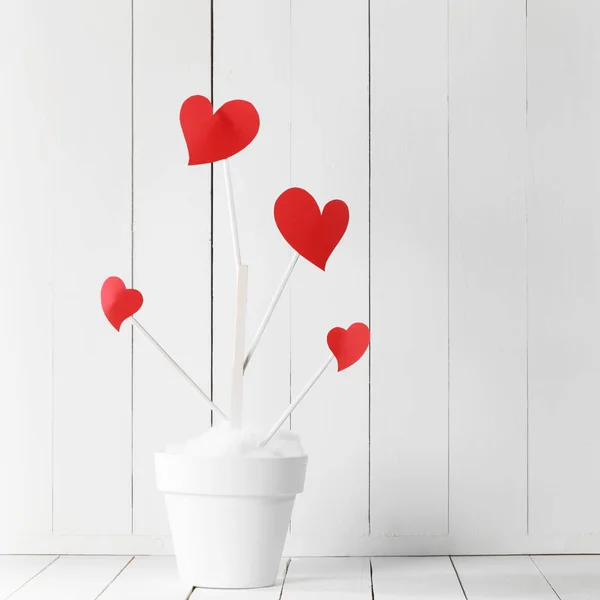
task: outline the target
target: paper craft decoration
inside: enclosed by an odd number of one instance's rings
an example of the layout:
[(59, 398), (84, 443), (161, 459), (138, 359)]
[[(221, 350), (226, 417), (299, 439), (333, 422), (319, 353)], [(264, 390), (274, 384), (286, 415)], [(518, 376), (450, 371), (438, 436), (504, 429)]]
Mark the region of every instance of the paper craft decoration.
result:
[(259, 116), (254, 106), (249, 102), (242, 100), (233, 100), (226, 103), (213, 114), (213, 108), (209, 99), (203, 96), (196, 95), (188, 98), (183, 104), (180, 111), (180, 122), (189, 153), (189, 165), (195, 165), (211, 163), (226, 159), (236, 154), (248, 146), (257, 135), (260, 124)]
[(282, 235), (292, 248), (307, 260), (324, 271), (327, 261), (343, 236), (348, 226), (349, 214), (348, 206), (341, 200), (332, 200), (325, 205), (322, 212), (312, 195), (302, 188), (293, 187), (283, 192), (277, 199), (274, 209), (274, 215), (277, 226)]
[(101, 289), (101, 303), (103, 311), (111, 325), (118, 331), (124, 321), (135, 314), (141, 307), (143, 303), (143, 296), (138, 290), (126, 288), (125, 284), (119, 277), (109, 277), (104, 282)]
[(333, 328), (327, 335), (327, 343), (331, 351), (337, 360), (338, 366), (338, 372), (344, 370), (358, 361), (366, 351), (369, 345), (370, 339), (370, 334), (369, 327), (363, 323), (358, 322), (351, 325), (347, 330), (340, 327)]

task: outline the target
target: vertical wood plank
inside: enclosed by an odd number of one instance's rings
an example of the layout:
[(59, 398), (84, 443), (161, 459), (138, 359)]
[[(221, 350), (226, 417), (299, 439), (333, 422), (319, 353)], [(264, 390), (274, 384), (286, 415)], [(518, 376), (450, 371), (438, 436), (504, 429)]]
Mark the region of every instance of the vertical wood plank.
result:
[(65, 534), (120, 534), (131, 532), (131, 339), (127, 326), (119, 335), (107, 322), (100, 307), (99, 292), (105, 277), (116, 274), (128, 281), (131, 263), (131, 14), (129, 2), (107, 0), (95, 9), (74, 0), (60, 0), (51, 4), (38, 3), (35, 17), (40, 24), (51, 81), (44, 92), (56, 135), (46, 151), (54, 156), (53, 183), (45, 199), (54, 204), (54, 344), (53, 363), (54, 385), (54, 531)]
[(535, 563), (561, 600), (594, 600), (600, 596), (600, 556), (536, 556), (531, 558)]
[(0, 556), (0, 598), (4, 599), (9, 597), (21, 587), (26, 584), (59, 557), (54, 556), (36, 555), (25, 556), (25, 555), (10, 556)]
[(0, 497), (0, 533), (49, 533), (52, 528), (52, 222), (53, 207), (59, 193), (55, 170), (62, 162), (58, 123), (54, 118), (59, 106), (57, 94), (50, 86), (49, 34), (45, 31), (43, 2), (23, 3), (1, 3), (0, 8), (0, 76), (5, 91), (0, 96), (0, 275), (2, 283), (0, 294), (0, 363), (3, 369), (0, 381), (0, 454), (5, 458), (0, 463), (2, 490)]
[[(301, 258), (292, 285), (292, 398), (296, 396), (329, 354), (326, 342), (327, 331), (336, 326), (347, 327), (355, 321), (368, 322), (369, 311), (368, 288), (369, 135), (368, 124), (368, 3), (364, 0), (318, 2), (313, 0), (292, 4), (292, 184), (304, 188), (314, 196), (321, 208), (332, 199), (340, 198), (348, 204), (351, 216), (348, 230), (328, 262), (326, 274)], [(299, 434), (310, 459), (304, 493), (297, 499), (293, 527), (314, 539), (368, 534), (368, 355), (341, 375), (331, 366), (292, 416), (292, 429)]]
[(556, 600), (556, 596), (550, 586), (528, 556), (491, 556), (487, 557), (456, 557), (452, 559), (465, 592), (469, 600), (491, 600), (501, 598), (505, 600)]
[(284, 585), (282, 596), (283, 600), (299, 600), (314, 599), (326, 597), (330, 600), (341, 600), (351, 597), (357, 600), (368, 600), (372, 599), (371, 590), (371, 579), (369, 558), (316, 558), (294, 559), (290, 563)]
[(408, 535), (443, 534), (447, 532), (448, 357), (447, 118), (447, 0), (371, 0), (371, 167), (371, 312), (372, 318), (371, 403), (371, 527), (374, 534)]
[[(273, 208), (276, 198), (290, 185), (290, 3), (274, 0), (259, 0), (241, 3), (230, 0), (223, 0), (214, 4), (214, 91), (216, 108), (233, 99), (240, 98), (252, 102), (260, 113), (261, 125), (258, 136), (244, 151), (230, 159), (230, 164), (240, 239), (242, 262), (249, 265), (246, 345), (248, 349), (290, 258), (290, 250), (275, 226)], [(275, 422), (289, 402), (289, 292), (285, 292), (245, 373), (243, 418), (246, 425), (265, 430)], [(215, 400), (229, 413), (233, 348), (233, 323), (235, 296), (235, 267), (224, 183), (223, 165), (214, 164), (214, 390)]]
[(401, 598), (405, 600), (420, 600), (426, 598), (434, 598), (438, 600), (465, 600), (459, 582), (448, 557), (419, 557), (391, 558), (372, 558), (372, 574), (374, 598), (381, 600)]
[(576, 533), (598, 533), (600, 529), (600, 478), (596, 458), (600, 452), (600, 438), (597, 434), (600, 388), (600, 289), (599, 283), (600, 253), (600, 171), (598, 167), (598, 140), (600, 136), (600, 74), (597, 67), (600, 56), (600, 4), (589, 0), (578, 2), (576, 11), (567, 0), (528, 0), (528, 138), (530, 165), (528, 212), (529, 230), (529, 379), (530, 417), (530, 532), (535, 534)]
[(10, 597), (15, 600), (40, 600), (41, 598), (51, 600), (96, 600), (126, 566), (131, 557), (115, 556), (111, 557), (105, 556), (100, 557), (64, 556), (57, 560)]
[(526, 0), (486, 3), (471, 0), (451, 0), (449, 18), (449, 206), (450, 440), (450, 531), (463, 534), (493, 532), (521, 534), (527, 533), (527, 428), (526, 229)]
[(174, 557), (168, 556), (160, 557), (138, 556), (131, 562), (101, 596), (102, 600), (130, 600), (136, 598), (147, 600), (187, 600), (191, 590), (179, 580)]
[[(145, 304), (138, 318), (209, 396), (211, 373), (211, 214), (210, 167), (206, 165), (189, 167), (186, 145), (179, 124), (179, 109), (184, 100), (193, 94), (210, 95), (211, 77), (211, 9), (209, 0), (175, 0), (167, 6), (159, 0), (143, 0), (134, 2), (134, 277), (134, 284), (145, 295)], [(169, 443), (182, 442), (201, 433), (211, 425), (210, 413), (196, 393), (143, 337), (134, 334), (134, 431), (134, 532), (144, 534), (168, 533), (163, 499), (156, 490), (153, 453)]]

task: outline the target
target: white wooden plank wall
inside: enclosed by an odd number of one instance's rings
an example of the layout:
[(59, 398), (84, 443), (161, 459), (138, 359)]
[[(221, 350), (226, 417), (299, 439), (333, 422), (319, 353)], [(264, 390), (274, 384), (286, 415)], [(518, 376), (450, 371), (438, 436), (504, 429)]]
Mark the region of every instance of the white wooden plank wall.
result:
[(54, 131), (46, 150), (55, 157), (52, 164), (53, 184), (44, 192), (53, 212), (52, 278), (53, 342), (52, 352), (53, 394), (47, 400), (53, 402), (53, 447), (46, 449), (53, 454), (53, 528), (56, 533), (87, 534), (122, 534), (131, 532), (131, 340), (126, 327), (120, 336), (107, 323), (98, 302), (100, 285), (109, 274), (120, 274), (128, 280), (131, 260), (131, 14), (129, 5), (118, 0), (107, 0), (98, 12), (75, 0), (61, 0), (51, 5), (41, 2), (28, 2), (31, 17), (38, 25), (27, 37), (36, 41), (35, 52), (45, 54), (45, 83), (38, 93), (46, 96), (48, 105), (40, 108)]
[[(369, 127), (368, 122), (368, 4), (363, 0), (341, 0), (324, 3), (317, 0), (292, 3), (291, 164), (292, 184), (304, 188), (313, 195), (321, 207), (332, 199), (340, 198), (349, 205), (350, 219), (347, 231), (323, 272), (306, 261), (301, 261), (292, 283), (291, 376), (292, 397), (296, 396), (327, 357), (326, 334), (334, 326), (347, 327), (357, 321), (368, 322), (368, 182)], [(315, 457), (307, 474), (305, 493), (297, 499), (291, 530), (316, 538), (335, 539), (368, 535), (369, 412), (368, 361), (366, 356), (359, 364), (339, 374), (332, 365), (292, 417), (292, 429), (300, 434), (306, 453)]]
[(449, 374), (450, 532), (523, 534), (527, 533), (527, 346), (526, 323), (526, 218), (525, 192), (526, 180), (526, 0), (510, 0), (503, 2), (479, 2), (475, 0), (451, 0), (449, 16), (449, 330), (450, 343)]
[[(187, 151), (179, 126), (179, 110), (183, 99), (202, 90), (210, 90), (211, 70), (211, 39), (210, 4), (208, 0), (175, 0), (165, 12), (162, 1), (134, 2), (133, 56), (134, 88), (133, 206), (134, 224), (133, 251), (133, 283), (146, 297), (138, 319), (206, 392), (210, 394), (211, 374), (211, 202), (209, 165), (187, 167)], [(134, 334), (133, 359), (133, 487), (134, 503), (133, 532), (137, 534), (167, 534), (168, 530), (163, 498), (156, 490), (154, 474), (154, 452), (198, 434), (211, 426), (210, 414), (197, 394), (142, 336)]]
[[(371, 526), (374, 535), (443, 535), (447, 533), (448, 479), (448, 127), (447, 100), (447, 0), (406, 1), (374, 0), (371, 4), (371, 311), (372, 328), (371, 383)], [(394, 77), (390, 77), (389, 57), (393, 57)]]
[(600, 442), (595, 425), (598, 419), (600, 386), (600, 350), (599, 275), (600, 205), (597, 200), (600, 187), (599, 153), (600, 115), (596, 109), (600, 100), (600, 75), (597, 66), (600, 55), (600, 38), (592, 25), (600, 19), (600, 5), (592, 1), (578, 2), (576, 12), (568, 1), (530, 1), (528, 39), (528, 136), (530, 173), (528, 201), (529, 213), (529, 323), (530, 531), (535, 534), (555, 532), (597, 534), (600, 530), (600, 515), (596, 509), (600, 500), (600, 477), (594, 460), (600, 450)]
[[(233, 98), (247, 98), (257, 106), (263, 125), (254, 143), (231, 162), (244, 262), (250, 264), (249, 344), (291, 254), (272, 220), (274, 199), (291, 184), (307, 188), (321, 206), (335, 197), (347, 201), (351, 215), (347, 233), (323, 273), (302, 259), (247, 372), (245, 418), (254, 425), (268, 427), (328, 354), (324, 338), (330, 327), (371, 320), (371, 354), (346, 373), (328, 371), (290, 421), (310, 456), (305, 493), (298, 499), (286, 553), (296, 555), (600, 552), (600, 475), (596, 467), (600, 389), (599, 248), (600, 6), (592, 0), (335, 0), (294, 2), (189, 0), (86, 3), (29, 1), (0, 4), (0, 205), (0, 481), (0, 552), (75, 553), (168, 553), (171, 549), (162, 500), (154, 488), (153, 451), (208, 429), (212, 419), (196, 397), (149, 345), (125, 327), (119, 335), (104, 320), (98, 301), (102, 280), (113, 273), (139, 288), (147, 300), (138, 318), (220, 404), (228, 409), (234, 271), (221, 165), (189, 167), (177, 116), (182, 101), (191, 94), (213, 95), (217, 106)], [(427, 593), (401, 577), (404, 564), (373, 561), (373, 584), (383, 596), (404, 585), (408, 595)], [(473, 597), (487, 597), (474, 563), (462, 558), (454, 564)], [(453, 566), (441, 559), (422, 568), (438, 570), (441, 582)], [(514, 576), (530, 577), (530, 563), (514, 561)], [(571, 568), (556, 562), (557, 586)], [(42, 569), (51, 556), (18, 572)]]

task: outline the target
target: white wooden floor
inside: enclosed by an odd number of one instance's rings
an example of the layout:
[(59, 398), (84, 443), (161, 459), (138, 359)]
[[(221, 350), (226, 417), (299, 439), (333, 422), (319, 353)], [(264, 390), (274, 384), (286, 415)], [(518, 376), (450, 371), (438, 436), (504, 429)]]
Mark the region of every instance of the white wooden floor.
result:
[(176, 600), (230, 599), (265, 600), (341, 600), (347, 598), (358, 600), (384, 599), (421, 600), (505, 600), (600, 600), (600, 556), (580, 556), (428, 557), (380, 558), (308, 558), (285, 560), (281, 566), (281, 574), (276, 587), (246, 591), (222, 591), (184, 588), (178, 581), (174, 561), (172, 557), (46, 556), (0, 556), (0, 599), (29, 600)]

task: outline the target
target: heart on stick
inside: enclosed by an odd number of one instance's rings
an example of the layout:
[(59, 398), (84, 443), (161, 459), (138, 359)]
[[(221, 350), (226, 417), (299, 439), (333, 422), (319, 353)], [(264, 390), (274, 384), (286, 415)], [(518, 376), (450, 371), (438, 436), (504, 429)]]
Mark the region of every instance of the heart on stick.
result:
[(219, 161), (233, 156), (248, 146), (257, 135), (260, 124), (259, 116), (254, 106), (249, 102), (242, 100), (233, 100), (226, 103), (213, 114), (213, 108), (211, 102), (208, 98), (198, 95), (194, 95), (185, 100), (180, 111), (180, 122), (189, 153), (189, 165), (205, 164)]
[(101, 294), (101, 300), (102, 308), (108, 320), (118, 332), (123, 322), (137, 312), (141, 307), (143, 303), (143, 296), (137, 289), (128, 289), (120, 278), (116, 277), (108, 277), (102, 285)]
[(345, 202), (341, 200), (332, 200), (326, 204), (321, 213), (317, 203), (311, 194), (301, 188), (294, 187), (286, 190), (277, 199), (274, 209), (274, 216), (278, 228), (284, 238), (296, 252), (320, 269), (324, 270), (327, 262), (333, 251), (342, 238), (347, 228), (349, 220), (349, 210)]
[(327, 343), (331, 351), (337, 360), (338, 366), (338, 372), (344, 370), (358, 361), (364, 354), (369, 346), (370, 338), (370, 331), (368, 325), (358, 322), (353, 324), (347, 329), (337, 327), (330, 330), (327, 336)]

